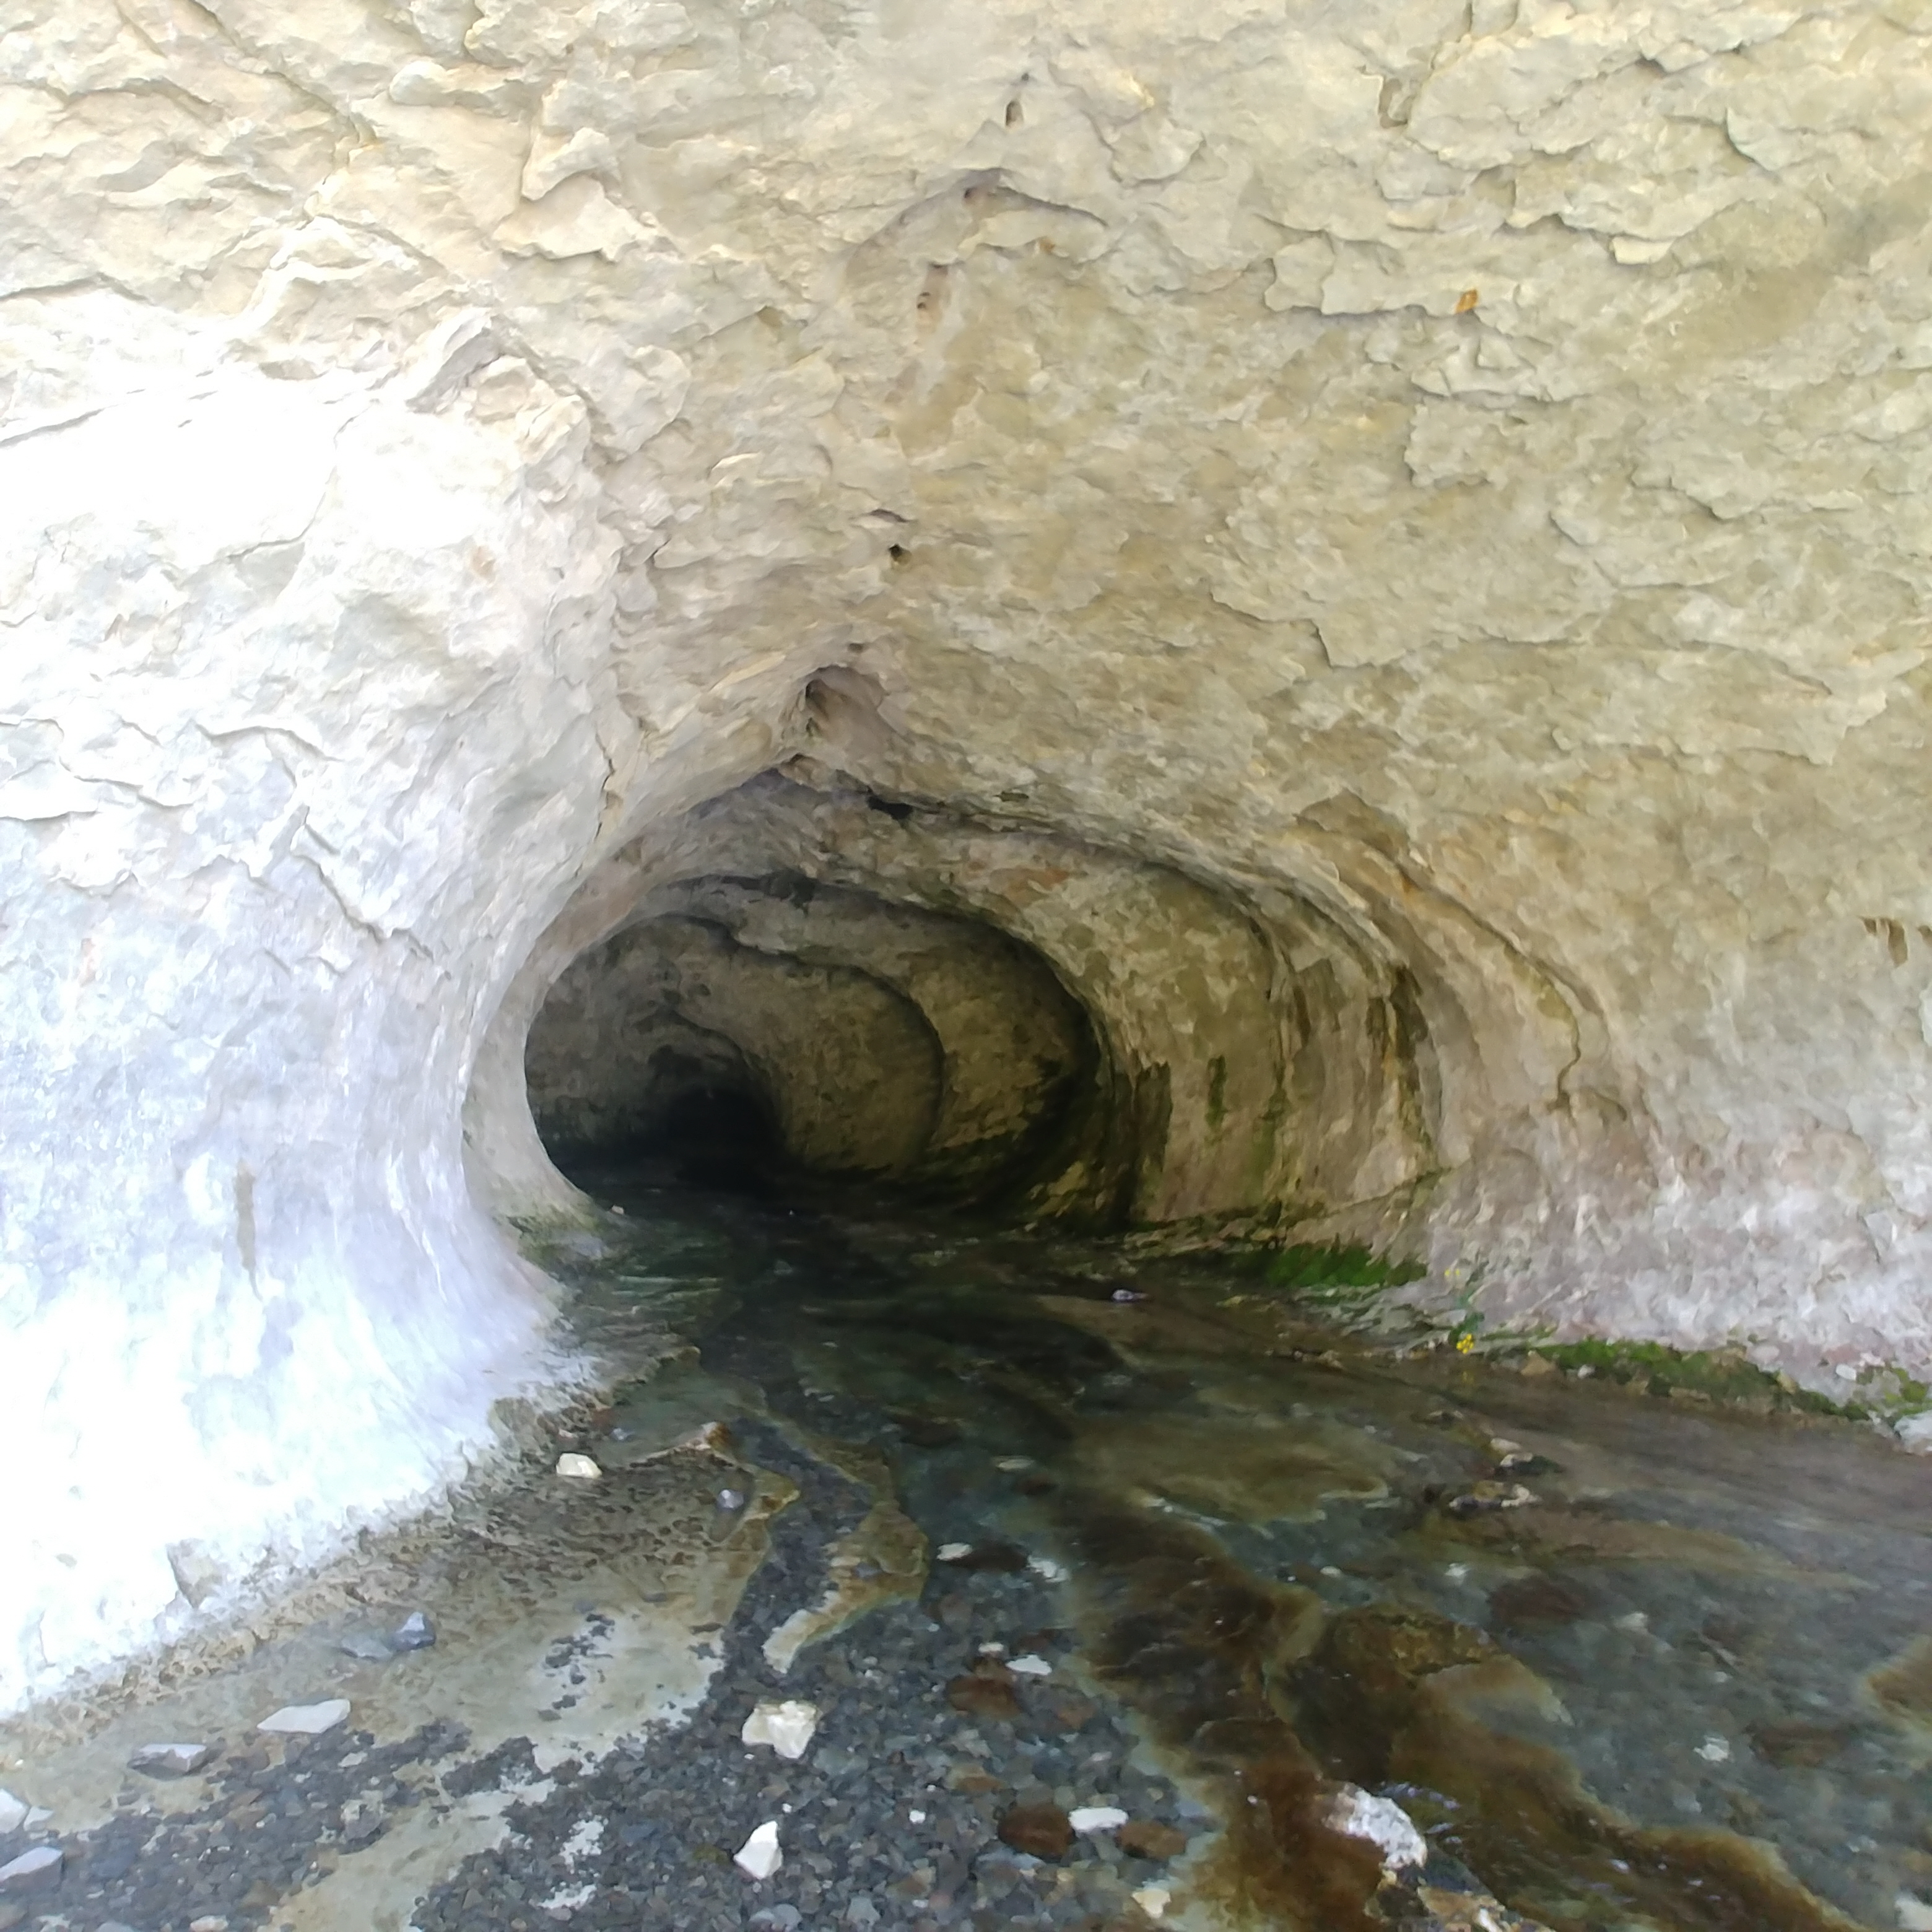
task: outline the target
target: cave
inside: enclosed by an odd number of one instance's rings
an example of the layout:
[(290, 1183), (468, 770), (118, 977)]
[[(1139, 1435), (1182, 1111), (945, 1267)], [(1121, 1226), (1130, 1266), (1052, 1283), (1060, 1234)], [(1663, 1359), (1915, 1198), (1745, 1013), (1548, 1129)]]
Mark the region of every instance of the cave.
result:
[[(1918, 1771), (1932, 1702), (1916, 1492), (1932, 1433), (1932, 867), (1927, 853), (1930, 14), (1918, 0), (1212, 0), (1192, 9), (1000, 0), (31, 0), (1, 64), (9, 215), (0, 237), (0, 1930), (464, 1932), (587, 1924), (1246, 1925), (1932, 1926)], [(808, 1773), (734, 1730), (752, 1686), (814, 1685), (832, 1768), (742, 1817), (694, 1766)], [(230, 1861), (203, 1878), (133, 1758), (168, 1730), (214, 1752), (175, 1807)], [(877, 1871), (817, 1873), (790, 1804), (834, 1806)], [(647, 1760), (699, 1856), (674, 1870), (622, 1782)], [(271, 1686), (290, 1708), (355, 1708), (313, 1736), (242, 1724)], [(783, 1873), (733, 1862), (753, 1822), (779, 1828)], [(868, 1753), (911, 1781), (859, 1795)]]

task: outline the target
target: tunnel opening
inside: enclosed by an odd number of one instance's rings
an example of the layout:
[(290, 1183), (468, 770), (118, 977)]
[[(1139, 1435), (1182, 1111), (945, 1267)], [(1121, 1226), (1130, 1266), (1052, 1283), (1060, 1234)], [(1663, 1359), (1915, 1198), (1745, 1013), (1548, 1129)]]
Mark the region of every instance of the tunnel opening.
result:
[(706, 874), (654, 893), (617, 929), (575, 958), (551, 988), (530, 1028), (524, 1058), (532, 1121), (558, 1171), (594, 1198), (652, 1180), (742, 1196), (888, 1196), (902, 1205), (1018, 1216), (1042, 1204), (1073, 1168), (1084, 1178), (1112, 1118), (1106, 1054), (1090, 1017), (1040, 952), (986, 922), (785, 872), (758, 877)]

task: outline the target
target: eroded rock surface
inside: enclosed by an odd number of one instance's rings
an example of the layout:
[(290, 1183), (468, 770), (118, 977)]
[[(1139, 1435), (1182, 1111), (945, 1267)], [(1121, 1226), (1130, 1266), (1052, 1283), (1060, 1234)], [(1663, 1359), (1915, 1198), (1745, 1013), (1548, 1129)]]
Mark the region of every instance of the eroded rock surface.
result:
[[(552, 1382), (548, 1294), (491, 1216), (584, 1211), (543, 1154), (523, 1087), (530, 1025), (572, 960), (718, 882), (787, 874), (992, 926), (1045, 959), (1090, 1029), (1090, 1109), (1036, 1204), (1156, 1216), (1282, 1209), (1482, 1275), (1489, 1318), (1754, 1348), (1793, 1370), (1927, 1360), (1932, 947), (1923, 689), (1932, 352), (1926, 14), (1914, 3), (1196, 4), (394, 0), (38, 0), (1, 39), (9, 217), (0, 245), (0, 618), (5, 624), (1, 1279), (10, 1558), (0, 1573), (0, 1707), (170, 1633), (448, 1483), (486, 1445), (492, 1402)], [(958, 1148), (1009, 1146), (1008, 1119), (955, 1097)]]

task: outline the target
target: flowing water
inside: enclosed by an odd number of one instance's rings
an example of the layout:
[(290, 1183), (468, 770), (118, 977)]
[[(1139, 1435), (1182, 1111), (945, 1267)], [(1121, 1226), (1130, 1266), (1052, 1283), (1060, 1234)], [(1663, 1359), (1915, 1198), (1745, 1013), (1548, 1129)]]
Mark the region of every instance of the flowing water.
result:
[[(1366, 1336), (1228, 1256), (1136, 1260), (1132, 1244), (1075, 1240), (726, 1200), (695, 1213), (674, 1186), (607, 1175), (599, 1189), (641, 1228), (679, 1226), (682, 1267), (714, 1282), (715, 1302), (692, 1323), (703, 1367), (770, 1419), (883, 1457), (901, 1504), (934, 1550), (1025, 1552), (1068, 1572), (1058, 1602), (1082, 1681), (1125, 1708), (1144, 1744), (1221, 1826), (1190, 1852), (1168, 1911), (1208, 1923), (1339, 1928), (1402, 1920), (1503, 1926), (1511, 1912), (1564, 1932), (1932, 1924), (1932, 1538), (1925, 1466), (1848, 1426), (1732, 1414)], [(1331, 1819), (1342, 1784), (1392, 1798), (1426, 1834), (1432, 1860), (1397, 1888)], [(948, 1564), (939, 1562), (924, 1600), (946, 1605)]]
[[(1932, 1468), (1840, 1421), (1738, 1414), (1493, 1364), (1372, 1319), (1372, 1294), (1272, 1287), (1258, 1253), (1160, 1254), (1150, 1244), (897, 1218), (859, 1202), (702, 1193), (635, 1168), (578, 1177), (620, 1214), (550, 1249), (589, 1346), (632, 1367), (602, 1407), (530, 1427), (522, 1473), (444, 1522), (379, 1540), (289, 1628), (124, 1709), (2, 1736), (8, 1780), (52, 1807), (66, 1879), (46, 1897), (0, 1898), (0, 1930), (35, 1919), (50, 1932), (485, 1932), (996, 1928), (1323, 1932), (1787, 1932), (1932, 1925)], [(226, 1755), (167, 1791), (122, 1768), (136, 1744), (160, 1734), (208, 1739)], [(739, 1740), (756, 1703), (808, 1700), (820, 1727), (796, 1762)], [(313, 1742), (257, 1733), (258, 1714), (304, 1694), (352, 1701), (355, 1716)], [(426, 1607), (441, 1641), (402, 1658), (356, 1647), (356, 1618)], [(778, 1828), (785, 1863), (754, 1880), (730, 1856), (759, 1822)], [(574, 1484), (552, 1473), (560, 1447), (595, 1458), (602, 1478)], [(1078, 1833), (1065, 1815), (1086, 1806), (1126, 1814)]]

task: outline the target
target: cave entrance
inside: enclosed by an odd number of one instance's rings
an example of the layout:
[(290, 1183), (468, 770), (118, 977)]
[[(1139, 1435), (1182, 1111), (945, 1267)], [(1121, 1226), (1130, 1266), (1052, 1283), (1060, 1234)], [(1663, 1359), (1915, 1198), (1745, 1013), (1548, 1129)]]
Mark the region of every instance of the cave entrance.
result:
[(1099, 1052), (1088, 1018), (1040, 954), (984, 922), (782, 874), (766, 878), (704, 878), (658, 893), (625, 926), (575, 959), (554, 986), (530, 1030), (524, 1057), (528, 1092), (538, 1132), (561, 1172), (595, 1196), (628, 1173), (736, 1192), (882, 1188), (922, 1202), (1006, 1208), (1044, 1198), (1074, 1169), (1088, 1186), (1093, 1136), (1101, 1124)]

